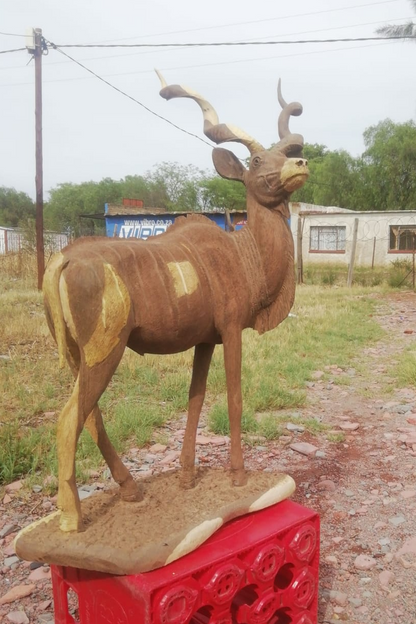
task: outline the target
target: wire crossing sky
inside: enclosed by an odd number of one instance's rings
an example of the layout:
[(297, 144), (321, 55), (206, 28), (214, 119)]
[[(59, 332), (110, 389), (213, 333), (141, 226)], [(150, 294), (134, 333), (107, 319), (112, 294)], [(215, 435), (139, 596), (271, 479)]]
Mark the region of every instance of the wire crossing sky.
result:
[[(304, 115), (291, 121), (291, 129), (304, 135), (306, 142), (326, 144), (329, 149), (345, 149), (355, 156), (364, 151), (363, 130), (388, 117), (399, 123), (416, 118), (416, 81), (412, 79), (415, 64), (416, 40), (384, 39), (375, 30), (386, 24), (406, 24), (416, 19), (410, 0), (388, 0), (347, 4), (345, 0), (316, 0), (312, 7), (308, 0), (297, 0), (296, 9), (268, 0), (247, 4), (211, 0), (209, 11), (197, 12), (189, 0), (156, 0), (140, 8), (135, 0), (119, 0), (118, 4), (105, 0), (61, 0), (58, 6), (50, 0), (4, 0), (0, 40), (0, 86), (2, 94), (0, 124), (2, 151), (0, 183), (34, 195), (34, 66), (24, 47), (27, 27), (41, 27), (45, 38), (57, 44), (59, 51), (50, 49), (43, 59), (44, 186), (46, 191), (60, 183), (123, 177), (143, 173), (162, 161), (190, 164), (213, 171), (210, 152), (204, 139), (201, 113), (193, 101), (163, 101), (159, 95), (160, 85), (153, 68), (160, 68), (169, 84), (184, 84), (203, 94), (216, 109), (222, 122), (238, 125), (266, 146), (277, 140), (277, 118), (280, 110), (276, 96), (277, 79), (281, 76), (284, 99), (302, 101)], [(240, 159), (248, 156), (243, 146), (228, 145)]]

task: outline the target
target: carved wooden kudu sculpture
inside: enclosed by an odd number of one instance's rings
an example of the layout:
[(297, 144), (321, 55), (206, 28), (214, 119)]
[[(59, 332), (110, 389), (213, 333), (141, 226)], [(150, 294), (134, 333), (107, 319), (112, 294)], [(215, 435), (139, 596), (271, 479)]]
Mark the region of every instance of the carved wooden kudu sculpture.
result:
[(58, 345), (60, 366), (67, 360), (76, 379), (72, 394), (59, 417), (57, 437), (59, 472), (58, 507), (62, 510), (60, 525), (63, 531), (82, 530), (83, 525), (75, 478), (75, 454), (77, 441), (84, 424), (98, 445), (125, 500), (142, 500), (142, 491), (121, 461), (107, 436), (97, 403), (112, 377), (127, 346), (138, 353), (167, 354), (181, 352), (195, 346), (192, 377), (189, 394), (189, 411), (181, 458), (184, 486), (193, 486), (196, 430), (205, 394), (207, 375), (215, 345), (223, 343), (231, 439), (231, 469), (235, 486), (245, 484), (245, 475), (241, 442), (242, 393), (241, 384), (242, 330), (251, 327), (261, 333), (274, 328), (287, 317), (293, 303), (295, 291), (292, 236), (288, 224), (288, 201), (290, 194), (304, 183), (308, 174), (307, 163), (302, 157), (303, 137), (289, 133), (289, 115), (299, 115), (303, 109), (299, 103), (286, 104), (277, 89), (282, 110), (278, 125), (280, 141), (269, 151), (237, 127), (220, 124), (214, 109), (201, 96), (180, 86), (166, 86), (162, 78), (161, 97), (185, 97), (194, 99), (204, 112), (204, 133), (216, 143), (235, 141), (245, 144), (252, 153), (248, 170), (228, 149), (213, 149), (214, 164), (220, 176), (243, 182), (247, 190), (248, 225), (238, 232), (227, 233), (200, 214), (178, 218), (165, 234), (147, 240), (88, 238), (81, 239), (54, 256), (45, 273), (44, 289), (47, 320)]

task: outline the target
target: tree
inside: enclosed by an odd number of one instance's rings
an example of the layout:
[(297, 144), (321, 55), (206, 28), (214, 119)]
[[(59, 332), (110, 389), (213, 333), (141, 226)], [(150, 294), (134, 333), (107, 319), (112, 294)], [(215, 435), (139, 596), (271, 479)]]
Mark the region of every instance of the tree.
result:
[(29, 219), (35, 217), (35, 206), (32, 200), (26, 193), (20, 192), (12, 188), (2, 186), (0, 189), (0, 225), (6, 227), (15, 227)]
[(163, 162), (155, 166), (154, 171), (147, 174), (147, 179), (166, 191), (167, 197), (166, 208), (172, 211), (196, 211), (201, 210), (201, 206), (199, 194), (199, 182), (202, 172), (191, 164), (186, 166), (175, 163)]
[(215, 175), (213, 176), (205, 177), (200, 180), (201, 198), (204, 210), (211, 210), (223, 209), (234, 210), (246, 210), (246, 193), (244, 185), (238, 182), (225, 179)]
[[(387, 25), (379, 28), (375, 31), (379, 34), (382, 34), (388, 36), (396, 36), (412, 38), (416, 39), (416, 24), (411, 21), (407, 23), (402, 25)], [(412, 7), (416, 13), (416, 0), (409, 0)]]
[(388, 118), (378, 124), (370, 127), (364, 132), (364, 139), (366, 150), (363, 155), (366, 183), (372, 191), (373, 206), (366, 209), (381, 210), (392, 210), (396, 209), (407, 210), (416, 209), (416, 124), (412, 121), (400, 124), (395, 123)]

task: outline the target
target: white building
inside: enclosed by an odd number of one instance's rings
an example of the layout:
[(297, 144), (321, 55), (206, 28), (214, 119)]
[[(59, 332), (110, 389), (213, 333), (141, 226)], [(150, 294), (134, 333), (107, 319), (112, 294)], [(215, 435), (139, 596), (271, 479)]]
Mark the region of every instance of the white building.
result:
[(358, 219), (355, 264), (361, 266), (376, 266), (387, 265), (392, 261), (399, 259), (412, 259), (413, 250), (416, 246), (416, 211), (376, 211), (360, 212), (334, 207), (325, 207), (299, 203), (291, 203), (291, 227), (295, 243), (295, 254), (297, 253), (298, 225), (300, 218), (303, 264), (315, 263), (350, 264), (355, 222)]

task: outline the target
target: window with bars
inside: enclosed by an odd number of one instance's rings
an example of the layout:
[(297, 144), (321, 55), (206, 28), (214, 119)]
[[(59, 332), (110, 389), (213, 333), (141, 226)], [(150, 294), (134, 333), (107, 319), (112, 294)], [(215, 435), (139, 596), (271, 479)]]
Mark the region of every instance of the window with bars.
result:
[(389, 247), (389, 251), (396, 251), (413, 252), (413, 249), (416, 248), (416, 226), (412, 225), (391, 225), (390, 228)]
[(346, 244), (346, 226), (310, 226), (310, 251), (317, 252), (345, 252)]

